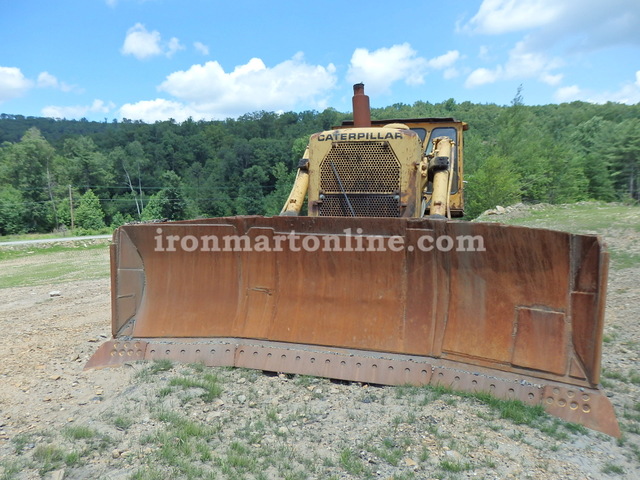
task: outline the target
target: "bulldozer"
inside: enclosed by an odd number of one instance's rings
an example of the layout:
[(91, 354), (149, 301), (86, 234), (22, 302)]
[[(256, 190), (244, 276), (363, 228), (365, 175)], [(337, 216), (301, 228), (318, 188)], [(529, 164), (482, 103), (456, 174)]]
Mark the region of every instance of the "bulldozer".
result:
[(548, 413), (616, 437), (621, 435), (612, 405), (599, 384), (608, 261), (607, 249), (598, 236), (463, 220), (463, 136), (469, 125), (453, 118), (371, 120), (369, 100), (361, 83), (354, 86), (353, 119), (329, 130), (311, 135), (288, 199), (278, 217), (242, 216), (125, 225), (115, 230), (111, 247), (112, 339), (100, 346), (85, 368), (113, 366), (140, 360), (168, 359), (181, 362), (200, 362), (209, 366), (231, 366), (383, 385), (439, 385), (466, 392), (488, 392), (498, 397), (543, 406)]

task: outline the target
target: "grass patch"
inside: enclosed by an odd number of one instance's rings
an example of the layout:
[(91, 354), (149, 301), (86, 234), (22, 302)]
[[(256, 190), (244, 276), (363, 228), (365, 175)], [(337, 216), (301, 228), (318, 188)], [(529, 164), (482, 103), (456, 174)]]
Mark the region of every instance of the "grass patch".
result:
[(349, 473), (353, 475), (364, 475), (367, 471), (366, 467), (361, 459), (349, 448), (346, 448), (341, 451), (340, 455), (339, 462), (342, 468)]
[(63, 431), (63, 435), (67, 438), (71, 440), (90, 439), (94, 438), (98, 433), (88, 427), (84, 426), (72, 426), (66, 427)]
[(0, 480), (12, 480), (18, 477), (16, 476), (24, 469), (20, 461), (14, 460), (0, 460), (0, 471), (2, 472), (0, 475)]
[(210, 402), (217, 398), (221, 395), (223, 390), (219, 383), (219, 379), (215, 374), (207, 373), (198, 378), (188, 377), (187, 376), (170, 378), (169, 385), (171, 387), (179, 387), (183, 389), (200, 389), (204, 391), (198, 395), (198, 396), (206, 402)]
[(613, 268), (618, 270), (636, 267), (640, 265), (640, 254), (625, 251), (615, 250), (610, 251), (611, 260)]
[(621, 467), (612, 463), (613, 462), (608, 462), (603, 465), (603, 466), (601, 470), (602, 473), (609, 474), (609, 475), (613, 474), (620, 475), (625, 473), (625, 469)]
[(79, 464), (81, 457), (79, 453), (74, 451), (68, 453), (60, 448), (49, 444), (50, 445), (40, 445), (36, 447), (33, 453), (33, 459), (39, 466), (39, 473), (42, 477), (48, 472), (59, 469), (65, 466), (75, 466)]
[(447, 472), (454, 473), (458, 473), (472, 469), (472, 465), (467, 462), (462, 462), (456, 461), (444, 460), (439, 463), (439, 468)]
[(153, 376), (159, 373), (168, 371), (173, 368), (173, 362), (168, 359), (160, 359), (158, 360), (154, 360), (150, 363), (145, 365), (145, 367), (136, 373), (136, 378), (143, 380), (149, 380), (151, 376)]
[[(81, 246), (55, 245), (44, 247), (35, 247), (28, 249), (0, 249), (0, 288), (44, 285), (72, 281), (105, 278), (109, 276), (109, 266), (108, 243)], [(22, 258), (26, 259), (18, 263), (13, 261)]]
[(93, 244), (81, 244), (77, 242), (71, 242), (63, 244), (43, 244), (19, 246), (12, 248), (2, 248), (2, 243), (0, 243), (0, 261), (26, 257), (45, 256), (53, 255), (70, 252), (75, 253), (82, 251), (107, 250), (109, 246), (108, 242)]
[(122, 415), (118, 415), (112, 421), (114, 426), (119, 430), (125, 431), (127, 430), (133, 425), (134, 421), (130, 418)]

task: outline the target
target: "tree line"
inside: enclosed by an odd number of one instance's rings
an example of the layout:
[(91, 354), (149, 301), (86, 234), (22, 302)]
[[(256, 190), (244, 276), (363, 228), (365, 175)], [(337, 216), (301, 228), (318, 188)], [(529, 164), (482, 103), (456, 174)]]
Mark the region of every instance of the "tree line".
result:
[[(330, 108), (320, 112), (257, 112), (222, 121), (165, 121), (149, 124), (125, 120), (108, 122), (76, 121), (0, 114), (0, 235), (77, 228), (93, 231), (117, 226), (127, 222), (163, 218), (174, 220), (190, 218), (242, 214), (276, 215), (285, 201), (310, 134), (331, 128), (352, 116)], [(520, 89), (509, 106), (449, 101), (434, 104), (422, 101), (372, 109), (373, 119), (392, 119), (426, 117), (454, 117), (471, 125), (465, 136), (466, 215), (471, 218), (496, 205), (507, 205), (518, 201), (564, 203), (586, 200), (640, 201), (640, 106), (611, 103), (601, 105), (579, 102), (558, 105), (524, 106)]]

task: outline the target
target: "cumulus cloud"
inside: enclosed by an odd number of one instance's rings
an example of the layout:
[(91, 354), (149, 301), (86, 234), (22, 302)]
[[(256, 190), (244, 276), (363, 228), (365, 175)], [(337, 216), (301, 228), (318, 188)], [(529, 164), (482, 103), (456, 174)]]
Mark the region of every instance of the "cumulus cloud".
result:
[(581, 89), (576, 85), (571, 85), (557, 89), (554, 95), (555, 100), (559, 102), (571, 102), (580, 99), (581, 95)]
[(507, 62), (503, 65), (498, 65), (491, 69), (483, 68), (478, 68), (471, 73), (466, 80), (465, 86), (471, 88), (486, 84), (493, 83), (500, 80), (535, 78), (544, 83), (551, 85), (557, 85), (563, 77), (560, 73), (554, 72), (563, 65), (563, 61), (555, 57), (550, 57), (544, 53), (527, 50), (525, 42), (518, 42), (514, 48), (509, 52), (509, 56)]
[(302, 101), (318, 106), (326, 104), (325, 98), (337, 82), (333, 63), (326, 66), (312, 65), (305, 62), (302, 53), (298, 53), (291, 59), (268, 68), (260, 58), (254, 58), (244, 65), (237, 66), (229, 73), (216, 61), (194, 65), (188, 69), (171, 73), (157, 89), (166, 93), (178, 100), (156, 99), (127, 104), (121, 108), (121, 117), (126, 118), (153, 121), (170, 118), (181, 121), (189, 117), (204, 119), (233, 117), (250, 111), (265, 110), (280, 110), (293, 109)]
[(467, 32), (494, 35), (530, 29), (546, 25), (559, 19), (565, 8), (556, 0), (484, 0), (480, 7), (478, 13), (461, 29)]
[(75, 87), (64, 82), (60, 82), (55, 76), (46, 71), (39, 73), (36, 84), (40, 88), (52, 88), (60, 90), (64, 92), (69, 92), (75, 89)]
[[(487, 66), (474, 70), (466, 80), (465, 86), (473, 87), (502, 80), (534, 78), (543, 83), (558, 87), (562, 82), (564, 76), (561, 70), (565, 63), (582, 61), (583, 54), (613, 46), (630, 45), (640, 45), (640, 36), (637, 32), (640, 27), (640, 3), (636, 0), (609, 0), (605, 8), (599, 0), (497, 0), (484, 0), (478, 11), (459, 31), (474, 35), (499, 35), (522, 31), (524, 35), (512, 48), (506, 61), (491, 67)], [(482, 46), (479, 57), (482, 61), (489, 62), (488, 49)], [(557, 95), (575, 95), (574, 87), (565, 87)]]
[(45, 71), (45, 72), (40, 73), (38, 77), (37, 82), (38, 87), (43, 88), (49, 87), (53, 88), (57, 88), (59, 84), (57, 78)]
[(594, 103), (618, 102), (633, 105), (640, 103), (640, 69), (635, 74), (635, 79), (624, 83), (618, 90), (602, 92), (596, 92), (587, 89), (583, 89), (576, 85), (566, 87), (562, 87), (556, 90), (555, 95), (556, 102), (569, 102), (579, 100)]
[(194, 48), (200, 53), (204, 55), (209, 55), (209, 47), (206, 45), (200, 42), (194, 42)]
[(387, 48), (385, 47), (373, 51), (363, 48), (357, 48), (352, 55), (347, 75), (347, 79), (352, 83), (363, 82), (367, 84), (367, 92), (374, 95), (388, 93), (392, 84), (398, 81), (403, 81), (409, 85), (418, 85), (424, 83), (424, 78), (430, 69), (437, 70), (445, 70), (444, 77), (451, 77), (457, 74), (453, 66), (460, 57), (459, 51), (451, 51), (432, 59), (428, 59), (418, 56), (416, 51), (411, 48), (410, 43), (399, 44)]
[(6, 67), (0, 66), (0, 102), (8, 100), (22, 96), (30, 89), (33, 87), (33, 81), (26, 78), (19, 68), (13, 67)]
[(48, 106), (43, 108), (41, 112), (43, 116), (53, 118), (81, 118), (90, 113), (102, 113), (107, 114), (115, 108), (115, 104), (112, 102), (104, 102), (103, 100), (95, 99), (91, 105), (63, 106)]
[(180, 50), (184, 50), (185, 48), (176, 37), (172, 37), (168, 43), (166, 50), (166, 56), (170, 58), (171, 57), (178, 51)]
[(347, 79), (352, 83), (366, 82), (368, 93), (374, 95), (388, 92), (392, 84), (400, 80), (410, 85), (423, 84), (427, 68), (427, 61), (417, 55), (408, 43), (383, 48), (373, 51), (363, 48), (357, 48), (352, 55), (347, 75)]
[(171, 57), (178, 51), (185, 48), (176, 37), (172, 37), (168, 42), (163, 42), (160, 33), (156, 30), (148, 31), (142, 23), (137, 23), (128, 30), (121, 51), (125, 55), (131, 55), (140, 60), (148, 59), (155, 56), (164, 55)]
[(428, 66), (434, 69), (438, 70), (448, 68), (453, 66), (456, 61), (460, 59), (460, 54), (457, 50), (452, 50), (438, 57), (436, 57), (427, 61)]
[(203, 113), (182, 103), (163, 99), (155, 99), (157, 100), (142, 101), (132, 104), (126, 104), (121, 107), (120, 114), (122, 118), (134, 120), (142, 120), (149, 123), (171, 119), (181, 122), (189, 118), (201, 118)]

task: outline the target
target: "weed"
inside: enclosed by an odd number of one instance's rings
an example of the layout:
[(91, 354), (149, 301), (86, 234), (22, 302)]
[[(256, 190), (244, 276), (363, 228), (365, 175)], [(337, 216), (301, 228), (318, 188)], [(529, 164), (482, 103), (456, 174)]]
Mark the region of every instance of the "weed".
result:
[(40, 464), (39, 472), (42, 477), (48, 472), (59, 468), (64, 465), (71, 466), (77, 465), (80, 461), (80, 454), (77, 452), (66, 453), (61, 449), (52, 445), (40, 445), (34, 450), (33, 457), (34, 461)]
[(2, 474), (0, 476), (0, 480), (13, 480), (23, 469), (21, 463), (15, 460), (2, 460), (0, 463), (0, 469), (2, 470)]
[(625, 470), (621, 467), (612, 463), (613, 462), (608, 462), (603, 465), (603, 466), (601, 470), (602, 473), (609, 474), (624, 474)]
[(366, 468), (361, 459), (349, 448), (346, 448), (341, 451), (340, 456), (340, 464), (344, 470), (353, 475), (361, 475), (366, 473)]
[(277, 407), (273, 406), (268, 406), (266, 409), (266, 419), (271, 423), (276, 423), (279, 421), (280, 417), (279, 411)]
[(297, 375), (295, 378), (295, 384), (300, 386), (307, 387), (312, 385), (316, 383), (320, 380), (316, 377), (308, 375)]
[(70, 426), (65, 428), (62, 433), (66, 437), (71, 440), (91, 439), (96, 436), (97, 432), (86, 426), (76, 425), (78, 426)]
[(397, 445), (397, 443), (393, 439), (386, 437), (388, 438), (384, 438), (380, 446), (369, 447), (368, 450), (375, 455), (381, 459), (393, 466), (397, 466), (402, 458), (404, 453), (403, 449)]
[(150, 376), (163, 372), (170, 371), (173, 367), (173, 362), (168, 359), (160, 359), (158, 360), (153, 360), (150, 364), (146, 364), (144, 368), (137, 372), (136, 377), (141, 380), (149, 380)]
[(207, 373), (198, 378), (186, 377), (178, 377), (172, 378), (169, 382), (169, 387), (180, 387), (184, 389), (189, 389), (194, 388), (203, 390), (199, 397), (206, 402), (210, 402), (219, 397), (222, 393), (222, 388), (219, 384), (219, 379), (215, 374)]
[(21, 455), (24, 451), (26, 446), (33, 442), (30, 436), (26, 434), (19, 434), (11, 440), (14, 445), (16, 454)]
[(120, 415), (117, 415), (113, 420), (113, 425), (119, 430), (127, 431), (133, 424), (134, 422), (131, 418)]
[(472, 465), (467, 462), (462, 462), (456, 461), (444, 460), (439, 463), (439, 467), (444, 471), (454, 473), (458, 473), (472, 469)]
[(154, 467), (146, 467), (139, 469), (131, 476), (131, 480), (166, 480), (167, 476), (166, 472), (162, 472), (162, 471)]

